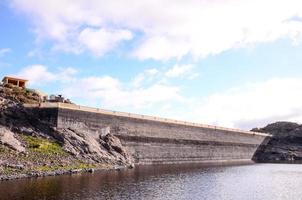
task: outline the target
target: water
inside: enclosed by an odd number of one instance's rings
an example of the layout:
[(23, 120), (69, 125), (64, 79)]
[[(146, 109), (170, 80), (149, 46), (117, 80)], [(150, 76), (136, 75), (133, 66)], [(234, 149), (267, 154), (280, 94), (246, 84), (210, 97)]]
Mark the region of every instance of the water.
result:
[(87, 174), (67, 175), (55, 177), (37, 178), (18, 180), (0, 182), (0, 199), (5, 199), (10, 200), (17, 199), (30, 200), (37, 199), (72, 200), (121, 199), (142, 199), (146, 200), (161, 199), (167, 199), (171, 200), (182, 199), (202, 199), (219, 200), (224, 199), (247, 200), (251, 199), (272, 200), (287, 200), (302, 199), (302, 165), (288, 164), (257, 164), (253, 165), (232, 166), (216, 167), (204, 167), (197, 165), (147, 166), (129, 170), (102, 172), (96, 172), (92, 174)]

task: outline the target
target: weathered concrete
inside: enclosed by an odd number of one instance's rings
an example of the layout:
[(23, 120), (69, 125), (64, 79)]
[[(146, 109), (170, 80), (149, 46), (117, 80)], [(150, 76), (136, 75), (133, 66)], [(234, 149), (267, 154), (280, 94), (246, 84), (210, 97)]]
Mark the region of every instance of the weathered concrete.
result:
[(137, 164), (165, 163), (204, 162), (206, 163), (239, 162), (250, 162), (253, 155), (257, 148), (268, 135), (266, 134), (230, 129), (187, 122), (134, 114), (117, 112), (103, 110), (64, 104), (42, 104), (38, 107), (32, 105), (28, 106), (37, 109), (40, 119), (49, 123), (54, 127), (60, 129), (64, 128), (81, 129), (89, 126), (91, 134), (98, 133), (104, 128), (109, 127), (114, 134), (121, 139), (122, 143), (126, 146), (133, 156)]

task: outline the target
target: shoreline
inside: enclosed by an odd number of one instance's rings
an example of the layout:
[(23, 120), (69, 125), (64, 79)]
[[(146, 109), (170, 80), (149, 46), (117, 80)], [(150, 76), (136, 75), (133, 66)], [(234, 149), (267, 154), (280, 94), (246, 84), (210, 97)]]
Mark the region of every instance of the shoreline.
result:
[(93, 173), (97, 171), (111, 171), (115, 170), (118, 171), (124, 169), (131, 169), (134, 167), (132, 166), (111, 166), (113, 167), (103, 168), (105, 167), (93, 168), (89, 168), (66, 170), (58, 170), (42, 172), (35, 172), (25, 173), (6, 175), (0, 175), (0, 182), (5, 181), (21, 179), (36, 178), (52, 176), (70, 175), (74, 174)]
[[(15, 180), (19, 179), (38, 178), (53, 176), (69, 175), (76, 174), (92, 173), (96, 172), (117, 171), (128, 169), (132, 169), (136, 167), (133, 165), (126, 165), (122, 166), (114, 165), (116, 166), (108, 167), (84, 168), (65, 170), (59, 170), (40, 172), (35, 172), (25, 173), (6, 175), (0, 175), (0, 182), (5, 181)], [(193, 166), (208, 167), (234, 166), (246, 165), (263, 164), (302, 164), (302, 161), (298, 162), (288, 161), (274, 161), (276, 162), (270, 161), (272, 162), (255, 162), (243, 163), (237, 162), (239, 163), (230, 163), (226, 164), (226, 163), (222, 164), (216, 163), (217, 164), (211, 163), (189, 163), (159, 164), (149, 164), (145, 165), (141, 164), (136, 166), (142, 166), (149, 167), (153, 165), (154, 166), (163, 166), (167, 167), (172, 165), (183, 165), (185, 166), (189, 164)]]

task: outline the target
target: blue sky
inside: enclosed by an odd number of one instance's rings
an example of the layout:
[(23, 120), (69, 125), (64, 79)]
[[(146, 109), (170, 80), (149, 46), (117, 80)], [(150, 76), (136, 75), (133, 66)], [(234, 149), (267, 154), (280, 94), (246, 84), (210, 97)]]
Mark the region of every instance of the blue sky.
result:
[(302, 122), (302, 44), (302, 4), (298, 1), (245, 1), (241, 0), (219, 1), (200, 1), (190, 0), (185, 3), (180, 1), (132, 0), (131, 1), (71, 0), (36, 1), (32, 0), (5, 0), (0, 2), (0, 76), (13, 75), (28, 79), (30, 88), (37, 88), (49, 94), (62, 94), (78, 104), (115, 110), (166, 117), (203, 123), (246, 129), (277, 121), (285, 120)]

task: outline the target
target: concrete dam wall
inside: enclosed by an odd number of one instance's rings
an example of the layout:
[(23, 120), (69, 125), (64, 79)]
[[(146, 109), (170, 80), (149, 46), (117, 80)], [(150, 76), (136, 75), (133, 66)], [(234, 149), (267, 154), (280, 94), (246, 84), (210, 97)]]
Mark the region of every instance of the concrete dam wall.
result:
[(75, 129), (89, 127), (91, 134), (98, 133), (103, 129), (110, 127), (111, 131), (116, 135), (132, 154), (137, 164), (182, 163), (190, 162), (213, 163), (250, 162), (256, 150), (268, 135), (266, 134), (252, 132), (193, 123), (162, 118), (119, 112), (97, 109), (69, 104), (55, 103), (45, 103), (37, 105), (27, 105), (27, 107), (37, 109), (40, 119), (59, 129), (64, 128), (70, 128)]

